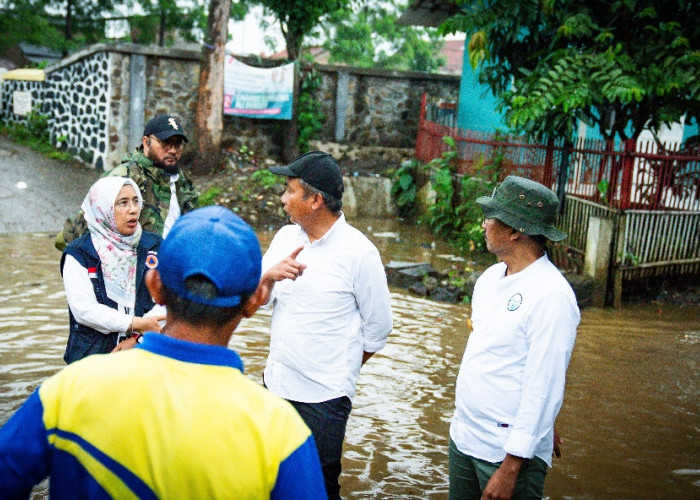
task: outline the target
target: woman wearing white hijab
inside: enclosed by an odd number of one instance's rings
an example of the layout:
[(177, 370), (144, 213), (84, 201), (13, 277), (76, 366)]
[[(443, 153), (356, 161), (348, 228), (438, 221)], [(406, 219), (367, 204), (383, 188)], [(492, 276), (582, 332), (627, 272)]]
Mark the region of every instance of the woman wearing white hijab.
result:
[(69, 306), (70, 324), (69, 338), (64, 360), (70, 363), (91, 354), (111, 352), (123, 340), (131, 347), (144, 331), (161, 331), (159, 321), (165, 318), (161, 315), (145, 315), (154, 305), (143, 279), (146, 270), (157, 266), (157, 251), (162, 239), (158, 234), (143, 230), (138, 221), (143, 202), (139, 188), (132, 179), (121, 177), (105, 177), (98, 180), (90, 189), (82, 205), (89, 231), (66, 247), (61, 260), (61, 270)]

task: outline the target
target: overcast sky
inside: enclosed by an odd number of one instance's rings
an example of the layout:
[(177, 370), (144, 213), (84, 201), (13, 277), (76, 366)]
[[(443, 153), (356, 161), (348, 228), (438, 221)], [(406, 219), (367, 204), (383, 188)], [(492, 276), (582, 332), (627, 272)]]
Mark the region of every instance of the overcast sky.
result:
[(262, 53), (269, 55), (274, 52), (265, 45), (264, 38), (265, 35), (273, 37), (276, 41), (276, 45), (275, 52), (283, 50), (285, 46), (281, 31), (278, 25), (270, 19), (270, 26), (265, 33), (259, 28), (262, 17), (262, 7), (253, 7), (242, 22), (235, 22), (231, 21), (229, 24), (229, 33), (233, 40), (227, 44), (228, 51), (238, 54), (250, 54), (259, 55)]

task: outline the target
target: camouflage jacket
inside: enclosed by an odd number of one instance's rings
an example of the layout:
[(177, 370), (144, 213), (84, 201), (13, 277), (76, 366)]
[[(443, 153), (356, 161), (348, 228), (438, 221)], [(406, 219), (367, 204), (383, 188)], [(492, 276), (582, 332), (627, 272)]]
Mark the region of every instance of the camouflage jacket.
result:
[[(157, 167), (139, 150), (135, 150), (131, 155), (127, 155), (118, 166), (102, 175), (103, 177), (110, 176), (118, 176), (129, 177), (134, 180), (141, 190), (144, 203), (139, 220), (143, 229), (152, 231), (162, 235), (164, 224), (168, 214), (170, 199), (170, 176), (161, 169)], [(81, 209), (66, 220), (62, 232), (58, 234), (55, 244), (56, 248), (63, 251), (68, 243), (78, 238), (87, 231), (87, 226)], [(180, 169), (178, 172), (179, 178), (175, 185), (178, 203), (183, 214), (196, 208), (199, 196), (192, 182)]]

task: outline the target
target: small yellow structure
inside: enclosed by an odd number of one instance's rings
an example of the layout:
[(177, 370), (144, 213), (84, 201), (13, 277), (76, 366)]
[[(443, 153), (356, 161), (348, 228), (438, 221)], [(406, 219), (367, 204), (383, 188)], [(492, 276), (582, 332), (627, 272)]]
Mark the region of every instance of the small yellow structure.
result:
[(13, 80), (36, 81), (45, 81), (45, 73), (43, 69), (27, 68), (21, 68), (8, 71), (2, 74), (2, 80)]

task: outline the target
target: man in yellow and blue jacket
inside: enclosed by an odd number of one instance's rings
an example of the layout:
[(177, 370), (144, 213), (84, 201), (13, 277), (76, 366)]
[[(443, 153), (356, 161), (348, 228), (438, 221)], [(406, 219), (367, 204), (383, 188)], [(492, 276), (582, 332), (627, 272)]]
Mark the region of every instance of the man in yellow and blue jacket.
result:
[(44, 382), (0, 430), (0, 495), (4, 498), (29, 498), (32, 486), (49, 476), (50, 498), (250, 498), (321, 499), (326, 497), (316, 446), (310, 432), (291, 405), (244, 376), (240, 356), (226, 347), (241, 318), (253, 315), (260, 301), (255, 292), (260, 277), (261, 255), (257, 238), (248, 225), (226, 208), (209, 206), (189, 213), (177, 220), (145, 279), (155, 301), (167, 306), (167, 322), (162, 334), (146, 333), (133, 349), (111, 354), (93, 355), (71, 365)]

